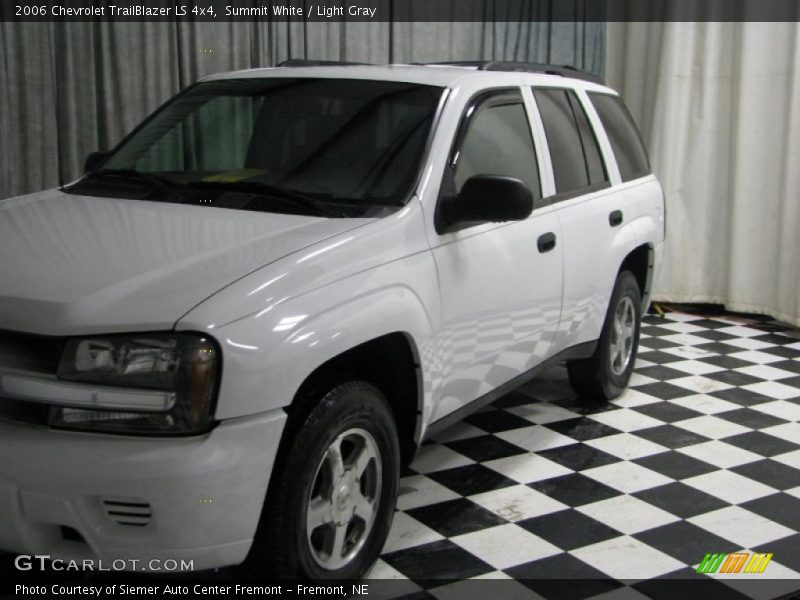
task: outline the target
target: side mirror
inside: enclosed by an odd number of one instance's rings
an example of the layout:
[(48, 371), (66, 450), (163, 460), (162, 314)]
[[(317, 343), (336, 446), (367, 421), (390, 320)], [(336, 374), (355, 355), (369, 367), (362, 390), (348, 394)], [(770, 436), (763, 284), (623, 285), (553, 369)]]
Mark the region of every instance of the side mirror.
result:
[(95, 168), (101, 161), (105, 159), (108, 154), (107, 152), (97, 152), (97, 151), (89, 154), (85, 160), (84, 167), (84, 173), (87, 173)]
[(438, 207), (436, 217), (436, 228), (438, 233), (445, 233), (489, 222), (502, 222), (523, 220), (529, 216), (533, 209), (533, 198), (529, 187), (521, 180), (510, 177), (494, 175), (477, 175), (468, 179), (463, 185), (460, 193), (449, 198), (443, 198)]

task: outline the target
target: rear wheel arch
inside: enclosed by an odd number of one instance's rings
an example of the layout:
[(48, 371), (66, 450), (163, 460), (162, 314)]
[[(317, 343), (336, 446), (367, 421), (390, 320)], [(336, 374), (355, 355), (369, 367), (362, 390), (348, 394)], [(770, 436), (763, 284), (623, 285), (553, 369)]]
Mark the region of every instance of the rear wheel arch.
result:
[(638, 284), (642, 300), (641, 311), (643, 315), (650, 303), (650, 294), (653, 281), (655, 257), (654, 247), (650, 242), (639, 246), (630, 251), (623, 260), (617, 273), (617, 276), (625, 271), (631, 272), (634, 276)]

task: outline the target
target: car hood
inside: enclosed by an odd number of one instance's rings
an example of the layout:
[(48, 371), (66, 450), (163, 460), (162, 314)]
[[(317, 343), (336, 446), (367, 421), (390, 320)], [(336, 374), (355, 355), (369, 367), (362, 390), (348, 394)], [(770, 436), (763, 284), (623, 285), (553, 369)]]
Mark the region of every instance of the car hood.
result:
[(183, 315), (227, 285), (265, 265), (311, 245), (364, 224), (373, 219), (335, 219), (245, 211), (134, 200), (79, 196), (52, 190), (0, 202), (0, 328), (49, 335), (66, 335), (171, 329)]

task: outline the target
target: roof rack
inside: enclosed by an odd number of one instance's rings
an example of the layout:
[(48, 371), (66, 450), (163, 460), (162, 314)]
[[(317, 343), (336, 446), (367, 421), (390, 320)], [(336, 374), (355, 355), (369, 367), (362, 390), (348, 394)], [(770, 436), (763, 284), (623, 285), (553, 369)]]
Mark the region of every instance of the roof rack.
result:
[(425, 64), (448, 66), (447, 65), (467, 67), (475, 67), (479, 70), (492, 71), (506, 71), (529, 72), (556, 75), (593, 82), (593, 83), (604, 84), (602, 78), (569, 65), (557, 65), (533, 63), (500, 61), (444, 61), (446, 62), (426, 63)]
[(276, 65), (278, 67), (303, 67), (326, 66), (345, 66), (368, 65), (369, 63), (328, 60), (315, 60), (299, 59), (293, 58), (295, 59), (288, 59), (281, 62)]

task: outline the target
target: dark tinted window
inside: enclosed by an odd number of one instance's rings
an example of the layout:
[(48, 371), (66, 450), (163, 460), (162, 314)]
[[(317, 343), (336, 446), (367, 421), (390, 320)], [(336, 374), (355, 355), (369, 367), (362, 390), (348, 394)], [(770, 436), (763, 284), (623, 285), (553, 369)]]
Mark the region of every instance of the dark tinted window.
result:
[(650, 170), (648, 158), (640, 136), (635, 124), (627, 109), (619, 97), (606, 94), (596, 94), (590, 94), (590, 98), (607, 133), (623, 181), (628, 181), (647, 174)]
[[(338, 202), (360, 207), (397, 204), (404, 201), (416, 178), (442, 89), (403, 82), (333, 79), (245, 78), (202, 82), (177, 98), (129, 138), (101, 165), (107, 169), (135, 169), (177, 184), (230, 183), (244, 182), (268, 185), (313, 196), (321, 202)], [(93, 182), (113, 186), (112, 179)]]
[(482, 102), (470, 120), (459, 149), (454, 175), (455, 189), (459, 191), (466, 180), (473, 175), (501, 175), (522, 179), (529, 187), (535, 199), (541, 197), (537, 162), (527, 116), (519, 94), (505, 94), (500, 97), (490, 98)]
[(553, 165), (557, 193), (567, 193), (607, 181), (605, 170), (597, 142), (585, 113), (575, 94), (571, 90), (549, 89), (534, 89), (534, 93), (543, 122)]

